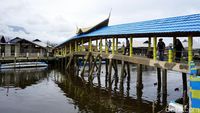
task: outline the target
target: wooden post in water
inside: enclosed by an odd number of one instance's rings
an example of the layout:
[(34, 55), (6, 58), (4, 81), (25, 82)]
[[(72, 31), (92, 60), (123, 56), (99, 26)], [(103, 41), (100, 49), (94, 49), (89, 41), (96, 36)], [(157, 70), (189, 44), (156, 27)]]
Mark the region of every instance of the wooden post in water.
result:
[(105, 59), (106, 64), (105, 68), (106, 72), (105, 79), (105, 87), (107, 87), (108, 77), (108, 64), (109, 60), (107, 59)]
[(136, 85), (137, 89), (143, 89), (142, 78), (142, 64), (137, 64), (137, 87)]
[(109, 66), (108, 77), (109, 87), (111, 87), (111, 80), (112, 68), (112, 59), (109, 59)]
[(92, 52), (92, 41), (90, 37), (89, 40), (89, 51)]
[(162, 95), (163, 99), (162, 100), (164, 105), (168, 104), (167, 103), (167, 70), (166, 69), (162, 69), (162, 91), (163, 97)]
[(161, 69), (159, 68), (157, 68), (157, 82), (158, 86), (157, 89), (159, 93), (161, 90)]
[[(188, 103), (187, 89), (187, 74), (186, 73), (182, 73), (183, 89), (183, 106), (187, 105)], [(184, 106), (183, 110), (186, 111), (186, 109)]]
[(99, 88), (101, 85), (100, 72), (101, 74), (101, 66), (102, 62), (101, 64), (102, 60), (102, 57), (100, 55), (99, 59), (99, 63), (97, 75), (98, 83)]

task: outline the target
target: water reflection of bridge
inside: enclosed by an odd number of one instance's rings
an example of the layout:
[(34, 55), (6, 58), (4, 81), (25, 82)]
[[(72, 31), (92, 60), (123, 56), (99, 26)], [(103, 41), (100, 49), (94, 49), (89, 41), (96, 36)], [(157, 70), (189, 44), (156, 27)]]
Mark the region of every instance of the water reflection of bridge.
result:
[[(146, 100), (142, 99), (142, 93), (143, 95), (142, 89), (138, 89), (137, 92), (136, 97), (132, 97), (129, 95), (130, 85), (130, 79), (127, 80), (126, 83), (127, 86), (125, 90), (124, 87), (125, 83), (121, 82), (120, 82), (119, 86), (119, 90), (116, 89), (118, 89), (115, 82), (114, 87), (110, 86), (106, 87), (100, 85), (102, 84), (96, 84), (96, 85), (84, 82), (81, 77), (77, 76), (72, 73), (68, 73), (68, 74), (64, 71), (60, 71), (64, 73), (61, 74), (57, 73), (58, 74), (54, 74), (54, 79), (60, 88), (64, 91), (66, 96), (73, 99), (74, 101), (74, 105), (78, 106), (79, 110), (79, 111), (84, 112), (146, 112), (151, 113), (154, 108), (154, 111), (160, 111), (166, 103), (167, 102), (166, 97), (165, 97), (161, 99), (160, 91), (159, 93), (158, 91), (157, 99), (153, 109), (153, 102)], [(145, 105), (145, 110), (144, 108)]]

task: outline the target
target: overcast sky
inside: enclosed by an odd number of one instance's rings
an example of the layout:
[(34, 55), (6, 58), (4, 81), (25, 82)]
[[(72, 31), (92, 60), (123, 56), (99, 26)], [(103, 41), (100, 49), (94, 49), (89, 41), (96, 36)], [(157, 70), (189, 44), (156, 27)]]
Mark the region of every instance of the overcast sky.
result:
[[(192, 14), (196, 13), (200, 13), (200, 0), (0, 0), (0, 35), (4, 35), (14, 37), (18, 36), (24, 38), (31, 40), (35, 38), (41, 39), (43, 41), (48, 41), (59, 43), (74, 35), (76, 30), (76, 26), (83, 27), (90, 26), (107, 18), (110, 11), (112, 8), (112, 12), (109, 26), (110, 25), (141, 21), (145, 20), (176, 16)], [(7, 26), (14, 26), (25, 28), (16, 32), (12, 27)]]

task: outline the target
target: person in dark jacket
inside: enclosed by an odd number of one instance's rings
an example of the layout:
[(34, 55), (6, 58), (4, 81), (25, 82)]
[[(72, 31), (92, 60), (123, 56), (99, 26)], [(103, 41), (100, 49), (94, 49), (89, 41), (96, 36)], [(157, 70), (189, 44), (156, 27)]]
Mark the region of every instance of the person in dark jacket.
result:
[(180, 40), (178, 39), (175, 40), (174, 48), (176, 52), (175, 59), (176, 61), (180, 61), (182, 54), (182, 50), (183, 52), (184, 48)]
[(126, 39), (126, 45), (124, 53), (125, 56), (127, 52), (129, 56), (130, 52), (130, 43), (127, 37)]
[(164, 53), (165, 47), (165, 43), (164, 43), (162, 38), (160, 38), (157, 46), (158, 48), (159, 56), (159, 60), (163, 61), (164, 59)]

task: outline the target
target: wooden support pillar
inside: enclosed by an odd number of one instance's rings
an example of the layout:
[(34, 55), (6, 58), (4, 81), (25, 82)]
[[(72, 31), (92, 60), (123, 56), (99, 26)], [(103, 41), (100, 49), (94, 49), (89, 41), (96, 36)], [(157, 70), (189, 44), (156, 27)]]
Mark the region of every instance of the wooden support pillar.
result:
[(83, 68), (81, 72), (81, 77), (84, 78), (84, 73), (87, 62), (89, 59), (91, 55), (91, 53), (89, 53), (88, 55), (87, 53), (86, 59), (84, 63)]
[(169, 47), (168, 54), (168, 62), (171, 63), (172, 63), (173, 59), (173, 55), (172, 48)]
[(113, 36), (112, 48), (112, 53), (114, 56), (115, 52), (115, 38)]
[(105, 44), (106, 54), (108, 54), (108, 42), (106, 37), (105, 42)]
[(70, 42), (70, 53), (72, 53), (72, 47)]
[(89, 51), (92, 52), (92, 41), (90, 37), (89, 42)]
[(157, 68), (157, 82), (158, 86), (157, 89), (159, 93), (161, 90), (161, 69), (159, 68)]
[(175, 42), (176, 42), (177, 37), (173, 37), (173, 58), (175, 58), (176, 54)]
[(151, 49), (151, 37), (148, 37), (148, 51), (152, 50)]
[(109, 59), (109, 68), (108, 77), (109, 87), (113, 87), (110, 85), (112, 85), (111, 80), (112, 68), (112, 59)]
[[(186, 73), (182, 73), (183, 89), (183, 106), (188, 105), (188, 101), (187, 88), (187, 74)], [(186, 111), (186, 108), (182, 109), (185, 111)]]
[(192, 45), (193, 38), (194, 37), (190, 36), (188, 38), (188, 65), (190, 65), (190, 61), (191, 62), (193, 58), (192, 53), (192, 47), (193, 43)]
[(75, 41), (75, 52), (77, 52), (77, 41)]
[(102, 38), (100, 38), (100, 53), (102, 53)]
[(108, 77), (108, 61), (110, 60), (105, 59), (106, 63), (105, 70), (106, 70), (105, 81), (105, 87), (107, 87)]
[(122, 61), (121, 68), (120, 81), (120, 83), (123, 82), (124, 78), (124, 76), (125, 64), (123, 60), (122, 59), (121, 63)]
[(82, 42), (81, 46), (82, 44), (82, 49), (80, 50), (84, 51), (84, 42), (82, 37), (81, 44)]
[(132, 58), (133, 50), (133, 39), (134, 38), (130, 37), (130, 53), (129, 53)]
[(167, 104), (167, 70), (166, 69), (162, 69), (162, 95), (163, 93), (162, 98), (162, 102), (164, 106)]
[(167, 70), (166, 69), (162, 69), (162, 90), (163, 94), (167, 94)]
[(118, 53), (118, 38), (116, 38), (116, 53)]
[(156, 60), (157, 58), (157, 37), (154, 37), (153, 40), (153, 59)]
[(99, 57), (99, 63), (97, 75), (98, 83), (99, 88), (101, 85), (100, 72), (101, 74), (101, 66), (102, 62), (101, 64), (102, 60), (102, 57)]
[(98, 40), (96, 40), (96, 49), (98, 52), (99, 47), (98, 49)]
[(142, 89), (143, 89), (142, 78), (142, 64), (137, 64), (137, 88)]

